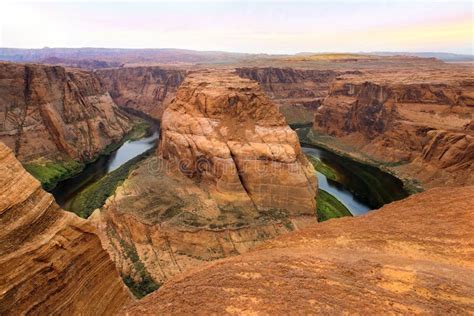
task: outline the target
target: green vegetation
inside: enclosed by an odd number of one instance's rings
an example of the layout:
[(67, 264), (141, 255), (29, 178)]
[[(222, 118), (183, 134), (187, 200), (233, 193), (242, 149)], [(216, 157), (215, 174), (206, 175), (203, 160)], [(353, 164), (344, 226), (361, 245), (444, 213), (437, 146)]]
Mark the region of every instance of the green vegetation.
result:
[(402, 179), (404, 188), (410, 195), (422, 192), (424, 191), (422, 184), (416, 179)]
[(94, 210), (103, 206), (107, 198), (113, 194), (118, 186), (127, 178), (129, 173), (137, 163), (149, 155), (155, 149), (153, 148), (142, 154), (137, 156), (124, 164), (117, 169), (107, 174), (99, 180), (93, 183), (75, 196), (70, 202), (67, 208), (81, 217), (85, 218), (89, 217)]
[(143, 121), (135, 125), (134, 126), (127, 136), (128, 136), (127, 140), (138, 140), (145, 137), (149, 133), (151, 126), (148, 122), (144, 121)]
[(121, 275), (124, 282), (129, 288), (136, 298), (141, 298), (150, 293), (156, 290), (160, 287), (160, 284), (156, 283), (150, 275), (145, 266), (141, 260), (134, 245), (128, 243), (124, 240), (120, 238), (120, 244), (124, 254), (132, 262), (134, 270), (138, 275), (139, 281), (137, 281), (130, 275)]
[[(407, 164), (409, 162), (404, 160), (391, 162), (378, 160), (346, 144), (341, 143), (337, 138), (327, 135), (318, 133), (310, 129), (305, 129), (304, 131), (298, 130), (297, 132), (302, 145), (323, 149), (347, 161), (343, 164), (349, 165), (352, 172), (361, 182), (365, 182), (362, 188), (357, 192), (369, 192), (367, 199), (369, 203), (372, 207), (379, 207), (385, 203), (400, 199), (412, 194), (422, 192), (423, 188), (420, 182), (415, 179), (405, 178), (400, 176), (397, 171), (397, 167)], [(385, 179), (387, 175), (401, 182), (404, 192), (399, 192), (399, 189), (392, 192), (395, 188), (391, 186)], [(373, 195), (376, 188), (386, 188), (386, 190), (379, 190), (380, 192)], [(347, 187), (354, 187), (353, 184), (358, 185), (355, 183), (349, 183)], [(374, 171), (374, 168), (379, 171)], [(383, 196), (376, 196), (381, 194)]]
[(41, 182), (42, 186), (45, 190), (50, 191), (56, 187), (57, 183), (74, 176), (81, 172), (85, 168), (86, 163), (90, 163), (96, 160), (100, 155), (109, 155), (116, 150), (125, 142), (129, 140), (137, 140), (146, 136), (149, 131), (151, 126), (148, 122), (140, 120), (137, 124), (134, 125), (132, 129), (120, 142), (112, 143), (105, 147), (95, 158), (85, 162), (85, 163), (76, 161), (69, 157), (54, 161), (45, 161), (39, 160), (24, 164), (24, 168), (37, 179)]
[(310, 155), (305, 155), (308, 159), (313, 165), (316, 170), (317, 171), (323, 174), (327, 178), (331, 180), (337, 181), (340, 176), (336, 170), (319, 159), (314, 157)]
[(52, 190), (56, 186), (58, 182), (62, 180), (73, 176), (77, 174), (83, 170), (85, 166), (84, 164), (73, 160), (69, 158), (70, 159), (59, 161), (33, 162), (25, 164), (24, 168), (37, 179), (41, 182), (42, 186), (45, 190)]
[(317, 218), (319, 222), (325, 221), (332, 218), (338, 218), (346, 216), (352, 216), (349, 210), (337, 199), (326, 191), (319, 189), (317, 197)]

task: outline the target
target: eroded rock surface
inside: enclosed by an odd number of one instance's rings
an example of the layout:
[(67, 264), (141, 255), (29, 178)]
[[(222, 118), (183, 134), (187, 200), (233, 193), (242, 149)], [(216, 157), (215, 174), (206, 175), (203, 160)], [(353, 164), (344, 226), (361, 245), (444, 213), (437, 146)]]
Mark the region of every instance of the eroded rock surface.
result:
[(179, 86), (184, 79), (187, 71), (171, 68), (149, 67), (127, 67), (111, 69), (98, 70), (96, 73), (107, 88), (114, 101), (120, 106), (129, 108), (143, 112), (157, 119), (160, 119), (165, 108), (171, 101), (174, 97)]
[(327, 134), (333, 136), (379, 161), (400, 164), (397, 170), (405, 175), (415, 177), (428, 187), (443, 185), (466, 185), (474, 183), (474, 134), (471, 128), (474, 116), (474, 85), (472, 81), (472, 72), (447, 68), (442, 70), (421, 70), (416, 74), (410, 71), (389, 73), (383, 72), (361, 76), (344, 76), (333, 82), (328, 96), (316, 112), (313, 128), (316, 133)]
[(237, 68), (236, 71), (241, 77), (257, 81), (261, 85), (267, 96), (271, 98), (279, 107), (280, 111), (284, 114), (288, 124), (302, 124), (313, 122), (314, 113), (328, 93), (331, 82), (335, 79), (339, 72), (331, 70), (321, 70), (286, 68), (263, 67), (259, 68), (255, 67), (249, 68), (245, 67), (243, 68)]
[(57, 160), (59, 156), (64, 155), (77, 161), (84, 161), (92, 159), (112, 142), (120, 140), (131, 128), (130, 119), (115, 104), (106, 90), (92, 73), (78, 70), (68, 70), (59, 66), (48, 66), (29, 64), (0, 63), (0, 140), (13, 150), (18, 159), (23, 162), (30, 162), (40, 158), (45, 158), (49, 160)]
[(283, 116), (278, 110), (277, 106), (269, 100), (261, 90), (256, 82), (241, 78), (230, 72), (218, 71), (201, 71), (189, 74), (179, 89), (175, 101), (170, 104), (163, 115), (158, 156), (179, 166), (181, 171), (191, 177), (198, 179), (221, 208), (241, 206), (249, 210), (287, 210), (293, 215), (314, 215), (316, 181), (313, 168), (302, 153), (297, 135), (287, 125)]
[(268, 100), (260, 90), (257, 83), (239, 77), (233, 73), (201, 71), (188, 75), (178, 91), (175, 101), (168, 106), (162, 118), (160, 144), (157, 157), (149, 158), (139, 165), (100, 211), (93, 214), (92, 218), (100, 228), (102, 242), (123, 275), (133, 279), (138, 290), (145, 287), (148, 280), (161, 284), (173, 276), (205, 262), (243, 253), (263, 242), (284, 233), (316, 222), (315, 211), (316, 180), (314, 170), (302, 153), (296, 135), (287, 125), (275, 105)]
[(341, 314), (345, 313), (356, 314), (470, 314), (474, 312), (474, 265), (472, 259), (474, 252), (474, 186), (459, 188), (436, 188), (391, 204), (360, 217), (332, 220), (314, 225), (278, 238), (259, 247), (255, 250), (240, 256), (221, 260), (194, 269), (169, 281), (158, 291), (124, 310), (126, 315), (179, 314), (195, 313), (202, 314)]
[(222, 210), (203, 188), (196, 182), (182, 175), (174, 168), (155, 158), (150, 158), (139, 165), (99, 212), (95, 212), (89, 219), (97, 223), (103, 245), (124, 277), (134, 281), (132, 287), (142, 295), (149, 285), (156, 286), (166, 281), (171, 277), (206, 262), (246, 252), (264, 241), (314, 222), (315, 216), (292, 218), (282, 212), (261, 212), (253, 214), (243, 208)]
[(37, 314), (113, 314), (124, 304), (131, 300), (131, 295), (123, 284), (117, 271), (107, 252), (103, 250), (94, 226), (71, 213), (61, 210), (51, 195), (42, 190), (39, 182), (25, 171), (10, 149), (0, 142), (0, 315)]

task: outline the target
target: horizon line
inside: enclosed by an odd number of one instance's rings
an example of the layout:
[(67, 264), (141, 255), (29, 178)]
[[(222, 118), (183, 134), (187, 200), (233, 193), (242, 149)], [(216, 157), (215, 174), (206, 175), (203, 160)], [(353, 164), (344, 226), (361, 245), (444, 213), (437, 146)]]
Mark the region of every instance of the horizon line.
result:
[(58, 46), (54, 47), (50, 46), (38, 47), (6, 47), (0, 46), (0, 49), (34, 50), (55, 49), (96, 49), (111, 50), (115, 49), (122, 50), (177, 50), (197, 52), (220, 53), (240, 54), (255, 55), (288, 56), (300, 54), (351, 54), (366, 54), (391, 53), (402, 54), (406, 53), (411, 54), (420, 53), (429, 54), (450, 54), (457, 55), (474, 56), (474, 53), (461, 53), (446, 51), (437, 51), (429, 50), (431, 51), (390, 50), (364, 51), (300, 51), (293, 53), (280, 53), (258, 52), (243, 52), (220, 50), (203, 50), (188, 48), (164, 47), (143, 47), (137, 48), (115, 47), (86, 46), (74, 47), (70, 47)]

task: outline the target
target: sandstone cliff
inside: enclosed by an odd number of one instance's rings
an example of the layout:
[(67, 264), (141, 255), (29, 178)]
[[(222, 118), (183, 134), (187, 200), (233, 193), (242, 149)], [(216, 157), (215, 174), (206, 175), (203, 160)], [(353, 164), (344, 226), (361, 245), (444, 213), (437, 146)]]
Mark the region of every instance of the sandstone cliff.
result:
[[(421, 78), (416, 78), (414, 74), (406, 73), (398, 74), (378, 73), (370, 77), (364, 76), (340, 78), (332, 84), (329, 94), (315, 114), (313, 129), (317, 133), (331, 135), (379, 161), (402, 164), (397, 170), (404, 175), (415, 177), (423, 182), (426, 186), (474, 184), (474, 168), (473, 161), (474, 132), (469, 128), (474, 116), (474, 85), (466, 72), (450, 70), (434, 72), (422, 77), (423, 71), (418, 74)], [(408, 79), (410, 75), (415, 78)]]
[(294, 215), (310, 215), (314, 213), (315, 179), (314, 170), (301, 151), (297, 135), (286, 124), (285, 120), (274, 103), (267, 98), (255, 82), (240, 78), (230, 72), (216, 71), (202, 71), (189, 74), (179, 89), (175, 101), (169, 105), (163, 116), (160, 139), (159, 156), (178, 165), (183, 173), (200, 180), (222, 209), (228, 204), (232, 209), (239, 204), (247, 209), (266, 210), (278, 209), (290, 211)]
[(135, 294), (140, 297), (155, 289), (169, 278), (190, 268), (210, 261), (246, 252), (262, 242), (292, 230), (300, 228), (315, 221), (315, 216), (292, 218), (281, 212), (261, 212), (252, 216), (241, 208), (221, 210), (214, 199), (193, 180), (182, 175), (175, 169), (155, 157), (146, 160), (137, 167), (100, 210), (95, 212), (89, 219), (97, 224), (103, 245)]
[(62, 156), (79, 161), (85, 161), (93, 158), (108, 145), (112, 142), (120, 140), (131, 128), (130, 119), (115, 105), (107, 91), (92, 73), (75, 70), (70, 70), (57, 66), (46, 66), (27, 64), (0, 63), (0, 140), (12, 149), (21, 162), (30, 162), (43, 157), (49, 160), (56, 160)]
[(245, 252), (266, 240), (316, 221), (315, 208), (316, 180), (314, 170), (302, 153), (296, 135), (286, 124), (277, 107), (266, 98), (256, 83), (227, 72), (202, 71), (189, 74), (178, 90), (175, 101), (168, 106), (162, 118), (160, 143), (157, 157), (147, 159), (137, 167), (101, 210), (91, 216), (100, 229), (102, 242), (123, 275), (132, 278), (134, 291), (140, 295), (171, 277), (192, 267), (209, 261)]
[(99, 70), (95, 72), (100, 78), (107, 88), (114, 101), (120, 106), (129, 108), (143, 112), (155, 118), (160, 119), (166, 106), (174, 97), (179, 86), (184, 79), (186, 73), (184, 70), (155, 67), (129, 67)]
[(25, 171), (15, 157), (10, 149), (0, 142), (0, 224), (1, 228), (0, 235), (0, 315), (42, 314), (113, 314), (125, 303), (131, 300), (129, 292), (124, 286), (112, 261), (103, 249), (92, 225), (72, 214), (61, 210), (51, 195), (42, 190), (39, 182)]
[(244, 255), (217, 261), (194, 269), (172, 279), (159, 290), (124, 310), (126, 315), (183, 314), (193, 313), (204, 314), (415, 314), (472, 314), (474, 310), (474, 266), (472, 259), (474, 252), (474, 186), (461, 188), (438, 188), (392, 203), (361, 217), (339, 219), (313, 225), (302, 230), (282, 236)]
[(280, 111), (284, 114), (288, 124), (299, 124), (312, 123), (315, 110), (319, 107), (323, 99), (327, 96), (330, 84), (336, 77), (338, 72), (330, 70), (321, 70), (267, 67), (258, 68), (256, 67), (248, 68), (237, 68), (236, 71), (241, 77), (257, 81), (261, 86), (265, 92), (279, 107)]

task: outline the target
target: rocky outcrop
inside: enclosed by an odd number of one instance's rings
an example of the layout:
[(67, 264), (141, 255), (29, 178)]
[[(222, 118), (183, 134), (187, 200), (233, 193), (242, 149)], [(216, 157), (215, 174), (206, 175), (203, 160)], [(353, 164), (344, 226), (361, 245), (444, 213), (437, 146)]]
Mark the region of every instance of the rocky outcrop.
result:
[(331, 70), (317, 70), (305, 69), (283, 68), (265, 67), (259, 68), (255, 67), (249, 68), (236, 68), (237, 74), (242, 77), (257, 81), (261, 86), (265, 92), (279, 107), (280, 111), (284, 114), (286, 119), (289, 124), (299, 124), (312, 123), (315, 110), (319, 107), (323, 99), (327, 96), (330, 84), (336, 77), (338, 73)]
[(184, 79), (186, 71), (172, 68), (153, 67), (129, 67), (99, 70), (96, 73), (107, 88), (114, 101), (120, 106), (129, 108), (143, 112), (157, 119), (160, 119), (165, 108), (174, 97), (179, 86)]
[(260, 90), (258, 84), (230, 73), (223, 72), (201, 71), (189, 75), (178, 91), (175, 101), (169, 105), (163, 116), (160, 139), (159, 156), (180, 166), (182, 172), (201, 181), (201, 185), (207, 189), (221, 208), (241, 206), (248, 210), (287, 210), (293, 215), (310, 215), (314, 213), (315, 179), (314, 170), (301, 151), (297, 135), (286, 124), (285, 120), (276, 107)]
[(0, 224), (2, 228), (0, 232), (0, 315), (38, 314), (113, 314), (124, 304), (131, 300), (130, 294), (123, 284), (115, 267), (107, 253), (102, 248), (94, 226), (71, 213), (61, 210), (51, 195), (42, 190), (39, 182), (25, 171), (10, 149), (0, 142)]
[(129, 280), (128, 284), (137, 296), (142, 296), (153, 290), (173, 276), (181, 273), (192, 267), (214, 260), (243, 253), (265, 241), (292, 230), (300, 228), (315, 221), (315, 216), (292, 218), (282, 212), (264, 212), (252, 214), (241, 208), (222, 210), (201, 186), (193, 180), (179, 174), (178, 170), (155, 157), (147, 160), (139, 165), (100, 210), (96, 212), (89, 218), (98, 225), (103, 246), (108, 252), (123, 276)]
[(25, 64), (0, 63), (0, 140), (12, 149), (21, 162), (30, 162), (43, 157), (48, 160), (57, 160), (61, 155), (77, 161), (86, 161), (94, 158), (109, 144), (122, 138), (126, 132), (131, 129), (130, 119), (114, 103), (107, 91), (93, 74), (77, 70), (70, 70), (57, 66), (48, 66)]
[(170, 278), (191, 268), (210, 261), (243, 253), (272, 238), (315, 222), (315, 216), (289, 217), (285, 212), (261, 212), (251, 215), (241, 208), (222, 210), (206, 191), (191, 179), (176, 174), (177, 170), (156, 158), (147, 160), (136, 169), (108, 201), (100, 211), (96, 211), (90, 219), (98, 225), (103, 246), (108, 252), (135, 295), (140, 297), (156, 289)]
[(182, 314), (195, 313), (198, 305), (200, 314), (305, 314), (469, 314), (474, 312), (474, 266), (471, 259), (474, 252), (474, 186), (461, 188), (437, 188), (385, 206), (364, 216), (332, 220), (314, 225), (278, 238), (259, 247), (255, 250), (240, 256), (221, 260), (196, 268), (169, 281), (159, 290), (124, 310), (122, 314), (131, 315)]
[(95, 212), (92, 217), (100, 229), (102, 242), (123, 275), (132, 280), (134, 291), (141, 295), (150, 283), (161, 284), (173, 276), (206, 262), (243, 253), (265, 241), (286, 232), (303, 227), (316, 221), (315, 212), (316, 179), (314, 170), (302, 153), (295, 133), (286, 124), (284, 118), (260, 90), (257, 83), (241, 78), (230, 72), (199, 71), (188, 75), (178, 91), (175, 100), (166, 109), (162, 119), (158, 157), (150, 158), (139, 165), (99, 212)]
[(316, 133), (334, 136), (344, 143), (348, 144), (379, 161), (403, 164), (398, 170), (409, 177), (415, 176), (427, 186), (474, 184), (474, 178), (463, 174), (474, 174), (473, 159), (473, 131), (468, 128), (474, 116), (473, 86), (464, 76), (464, 72), (456, 73), (446, 71), (428, 75), (437, 76), (436, 81), (427, 77), (420, 80), (403, 81), (395, 75), (380, 73), (371, 78), (350, 77), (340, 78), (332, 84), (329, 94), (315, 114), (313, 129)]

